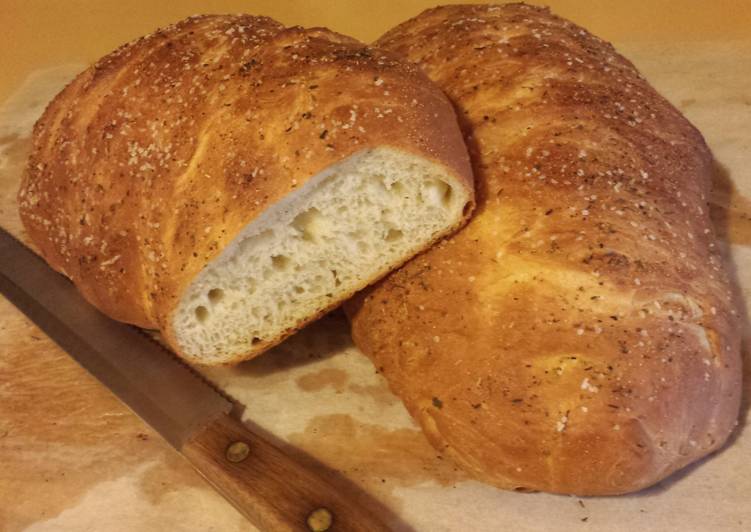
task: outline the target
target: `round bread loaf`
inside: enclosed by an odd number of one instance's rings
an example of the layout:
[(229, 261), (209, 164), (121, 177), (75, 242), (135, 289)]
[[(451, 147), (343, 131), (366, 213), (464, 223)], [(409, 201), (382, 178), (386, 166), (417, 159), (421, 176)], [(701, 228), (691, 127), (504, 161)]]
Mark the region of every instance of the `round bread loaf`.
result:
[(174, 350), (191, 361), (209, 364), (235, 362), (258, 354), (462, 224), (473, 205), (472, 175), (465, 147), (451, 104), (419, 69), (378, 50), (324, 29), (285, 28), (269, 18), (248, 16), (196, 16), (125, 45), (86, 70), (55, 98), (35, 127), (32, 152), (19, 195), (21, 217), (30, 236), (50, 265), (71, 278), (86, 298), (111, 317), (147, 328), (160, 329)]
[(721, 447), (736, 424), (741, 390), (739, 319), (707, 205), (714, 160), (700, 133), (609, 44), (542, 8), (516, 4), (501, 6), (454, 6), (431, 9), (387, 32), (375, 45), (418, 63), (452, 100), (460, 117), (473, 162), (478, 197), (476, 215), (462, 231), (406, 264), (348, 306), (355, 342), (374, 362), (438, 448), (479, 479), (504, 488), (593, 495), (626, 493), (646, 487)]

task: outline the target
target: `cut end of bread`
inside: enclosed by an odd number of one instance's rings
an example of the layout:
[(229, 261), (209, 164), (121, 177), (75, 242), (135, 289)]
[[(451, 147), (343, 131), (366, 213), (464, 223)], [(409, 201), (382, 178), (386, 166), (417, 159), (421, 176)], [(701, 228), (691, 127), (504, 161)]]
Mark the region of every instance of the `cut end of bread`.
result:
[(173, 331), (182, 355), (199, 364), (220, 364), (249, 358), (279, 341), (289, 333), (400, 265), (433, 242), (461, 224), (471, 199), (471, 191), (445, 167), (421, 157), (389, 147), (379, 147), (359, 152), (318, 174), (245, 227), (224, 251), (198, 275), (185, 292), (173, 315)]

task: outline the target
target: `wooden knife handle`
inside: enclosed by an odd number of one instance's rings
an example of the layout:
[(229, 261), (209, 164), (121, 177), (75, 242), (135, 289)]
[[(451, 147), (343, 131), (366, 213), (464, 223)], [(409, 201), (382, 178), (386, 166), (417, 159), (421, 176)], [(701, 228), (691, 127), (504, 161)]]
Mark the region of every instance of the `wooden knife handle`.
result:
[(344, 489), (278, 447), (259, 434), (253, 432), (229, 415), (223, 415), (183, 445), (181, 452), (204, 477), (253, 524), (263, 531), (281, 532), (386, 531), (390, 529), (374, 513), (375, 509), (366, 507)]

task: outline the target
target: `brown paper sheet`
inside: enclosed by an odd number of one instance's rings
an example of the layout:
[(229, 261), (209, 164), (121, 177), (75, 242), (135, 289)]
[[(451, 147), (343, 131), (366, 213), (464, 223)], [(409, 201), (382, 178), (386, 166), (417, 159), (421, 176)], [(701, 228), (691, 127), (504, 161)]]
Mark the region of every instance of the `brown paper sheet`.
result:
[[(206, 376), (247, 407), (243, 416), (337, 469), (395, 510), (412, 529), (429, 531), (568, 530), (713, 530), (751, 530), (751, 432), (746, 427), (751, 377), (748, 350), (751, 332), (746, 321), (744, 334), (746, 399), (737, 433), (723, 451), (638, 494), (607, 498), (587, 498), (506, 492), (470, 480), (433, 450), (369, 361), (352, 345), (344, 317), (336, 312), (314, 324), (266, 355), (236, 367), (203, 370)], [(729, 246), (736, 277), (748, 301), (751, 290), (751, 116), (751, 44), (747, 42), (696, 42), (688, 43), (629, 43), (619, 46), (655, 86), (687, 115), (705, 136), (721, 168), (712, 198), (715, 222)], [(210, 521), (216, 530), (243, 530), (244, 524), (236, 513), (196, 486), (184, 486), (156, 504), (144, 492), (143, 477), (153, 470), (153, 463), (137, 463), (106, 481), (92, 486), (71, 505), (55, 515), (31, 523), (27, 530), (133, 529), (132, 513), (139, 513), (138, 529), (157, 530), (162, 526), (159, 516), (172, 511), (176, 530), (203, 530)], [(23, 238), (16, 211), (15, 195), (32, 125), (48, 100), (82, 66), (68, 65), (33, 73), (19, 90), (0, 108), (0, 225)]]

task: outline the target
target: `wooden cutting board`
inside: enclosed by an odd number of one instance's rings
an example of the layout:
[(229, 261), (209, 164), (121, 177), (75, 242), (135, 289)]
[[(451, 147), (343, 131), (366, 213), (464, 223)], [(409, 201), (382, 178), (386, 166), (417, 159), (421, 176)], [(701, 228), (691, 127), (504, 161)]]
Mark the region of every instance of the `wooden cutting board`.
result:
[[(471, 481), (434, 452), (368, 360), (352, 346), (343, 316), (333, 313), (262, 357), (234, 368), (205, 371), (206, 375), (247, 406), (245, 417), (307, 451), (354, 480), (401, 515), (397, 528), (427, 530), (634, 530), (744, 530), (751, 526), (751, 463), (751, 434), (742, 427), (727, 450), (638, 495), (615, 498), (581, 498), (503, 492)], [(0, 530), (249, 530), (247, 523), (191, 470), (190, 466), (73, 362), (5, 300), (0, 298), (0, 483)], [(592, 2), (561, 2), (558, 11), (611, 40), (703, 131), (719, 162), (713, 199), (715, 223), (731, 249), (736, 277), (747, 296), (751, 293), (751, 115), (751, 13), (748, 2), (684, 3), (679, 11), (661, 2), (598, 3)], [(50, 97), (89, 61), (124, 40), (202, 8), (192, 3), (150, 9), (145, 1), (124, 6), (114, 2), (72, 2), (61, 11), (42, 1), (5, 6), (14, 22), (2, 38), (14, 40), (12, 48), (0, 40), (0, 48), (13, 55), (0, 81), (0, 225), (23, 238), (16, 212), (15, 194), (27, 151), (30, 128)], [(323, 24), (364, 39), (374, 38), (388, 27), (427, 6), (427, 2), (406, 2), (399, 7), (371, 2), (294, 3), (281, 1), (257, 3), (226, 2), (214, 12), (243, 10), (274, 16), (287, 23)], [(742, 424), (749, 415), (747, 399)], [(746, 323), (746, 347), (751, 335)]]

